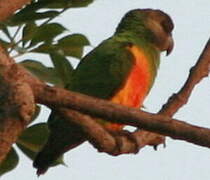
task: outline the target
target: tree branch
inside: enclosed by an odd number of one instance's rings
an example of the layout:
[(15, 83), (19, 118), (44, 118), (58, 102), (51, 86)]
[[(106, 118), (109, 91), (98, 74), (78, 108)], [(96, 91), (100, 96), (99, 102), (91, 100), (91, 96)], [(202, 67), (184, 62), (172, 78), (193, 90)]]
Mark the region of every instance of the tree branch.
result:
[(169, 99), (167, 103), (163, 106), (159, 113), (171, 117), (179, 110), (179, 108), (186, 104), (194, 88), (203, 78), (208, 76), (210, 67), (210, 39), (209, 39), (203, 51), (194, 67), (191, 68), (190, 73), (187, 80), (184, 85), (177, 94), (172, 95)]
[[(11, 148), (12, 144), (16, 142), (17, 138), (26, 126), (26, 125), (30, 123), (30, 121), (35, 109), (35, 105), (34, 98), (32, 91), (29, 85), (28, 84), (23, 82), (19, 79), (20, 80), (7, 79), (7, 75), (5, 72), (4, 75), (0, 75), (0, 113), (1, 111), (0, 120), (0, 162), (2, 162)], [(2, 70), (1, 68), (1, 72), (2, 74)]]
[(164, 135), (170, 136), (175, 139), (185, 140), (189, 142), (203, 146), (210, 147), (210, 131), (209, 129), (191, 125), (182, 121), (172, 119), (166, 116), (144, 112), (137, 109), (127, 107), (116, 104), (114, 104), (111, 102), (100, 99), (98, 99), (77, 93), (64, 90), (63, 89), (45, 86), (45, 88), (41, 87), (37, 92), (38, 92), (37, 102), (44, 104), (50, 107), (58, 108), (63, 106), (92, 116), (99, 117), (111, 122), (129, 125), (150, 131)]

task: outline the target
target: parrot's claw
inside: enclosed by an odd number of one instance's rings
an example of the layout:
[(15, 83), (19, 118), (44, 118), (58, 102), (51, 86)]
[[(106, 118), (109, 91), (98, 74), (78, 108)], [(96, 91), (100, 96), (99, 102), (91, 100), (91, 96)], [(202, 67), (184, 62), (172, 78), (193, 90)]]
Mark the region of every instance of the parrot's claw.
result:
[[(139, 149), (139, 145), (138, 142), (136, 138), (133, 134), (133, 133), (130, 132), (126, 130), (122, 130), (118, 131), (109, 131), (115, 139), (116, 141), (116, 146), (112, 152), (109, 154), (116, 156), (121, 154), (130, 153), (134, 153), (134, 154), (138, 153), (140, 148)], [(126, 138), (129, 142), (133, 144), (133, 146), (128, 146), (124, 143), (126, 142), (125, 140)]]
[(164, 148), (166, 148), (166, 142), (164, 140), (163, 147)]
[(153, 148), (156, 152), (158, 148), (158, 145), (154, 145)]
[(166, 142), (164, 137), (161, 141), (161, 142), (156, 143), (158, 144), (154, 144), (152, 145), (154, 150), (157, 151), (158, 150), (158, 146), (161, 144), (163, 144), (163, 148), (166, 148)]
[[(153, 148), (156, 152), (158, 150), (158, 146), (160, 145), (153, 145)], [(165, 141), (161, 144), (163, 144), (163, 148), (166, 148), (166, 144)]]

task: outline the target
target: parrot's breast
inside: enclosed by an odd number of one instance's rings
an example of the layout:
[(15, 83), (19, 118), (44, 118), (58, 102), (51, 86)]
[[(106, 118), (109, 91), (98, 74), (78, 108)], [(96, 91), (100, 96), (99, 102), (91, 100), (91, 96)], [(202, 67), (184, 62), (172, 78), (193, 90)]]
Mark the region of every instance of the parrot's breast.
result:
[[(151, 79), (150, 68), (149, 63), (147, 58), (148, 58), (140, 48), (136, 46), (133, 46), (128, 48), (129, 50), (132, 54), (134, 58), (134, 64), (128, 76), (121, 89), (117, 91), (117, 92), (111, 99), (112, 102), (123, 105), (136, 108), (140, 108), (141, 107), (146, 96), (147, 95), (150, 88)], [(118, 124), (110, 124), (109, 123), (108, 128), (114, 129), (118, 129), (122, 128), (122, 126)]]
[(149, 64), (147, 58), (144, 53), (141, 49), (135, 46), (131, 46), (133, 47), (129, 47), (129, 50), (132, 54), (134, 58), (134, 64), (131, 71), (128, 76), (123, 86), (114, 96), (111, 100), (112, 102), (127, 106), (136, 108), (140, 108), (142, 105), (144, 99), (148, 92), (150, 86), (150, 82), (151, 78), (150, 77), (150, 73)]

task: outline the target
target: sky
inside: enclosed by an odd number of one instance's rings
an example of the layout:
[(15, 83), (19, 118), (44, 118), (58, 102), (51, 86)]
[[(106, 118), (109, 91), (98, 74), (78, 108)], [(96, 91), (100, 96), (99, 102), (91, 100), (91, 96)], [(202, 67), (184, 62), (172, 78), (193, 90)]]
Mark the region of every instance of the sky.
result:
[[(73, 33), (81, 33), (86, 35), (89, 39), (91, 43), (91, 47), (86, 49), (88, 51), (97, 46), (100, 42), (109, 37), (113, 34), (117, 25), (124, 14), (131, 9), (142, 8), (151, 8), (160, 9), (169, 14), (173, 19), (175, 26), (173, 35), (175, 42), (175, 47), (171, 55), (167, 57), (163, 54), (161, 58), (161, 64), (155, 84), (144, 104), (147, 111), (156, 113), (172, 94), (177, 92), (183, 85), (189, 73), (190, 68), (194, 65), (206, 43), (210, 35), (210, 0), (185, 0), (187, 1), (179, 0), (174, 1), (164, 0), (149, 0), (145, 1), (135, 0), (96, 0), (93, 4), (86, 8), (76, 9), (71, 9), (56, 20), (61, 22)], [(197, 146), (183, 141), (173, 140), (167, 137), (166, 148), (160, 146), (157, 152), (150, 147), (145, 148), (135, 155), (124, 155), (117, 157), (113, 157), (103, 153), (98, 153), (90, 144), (86, 143), (71, 151), (65, 155), (65, 161), (68, 167), (60, 166), (51, 169), (43, 176), (39, 177), (40, 180), (55, 180), (59, 179), (66, 180), (79, 180), (83, 179), (88, 180), (98, 179), (103, 180), (113, 179), (128, 180), (155, 180), (187, 180), (210, 179), (209, 167), (210, 161), (210, 149)], [(205, 78), (194, 90), (188, 102), (174, 117), (196, 125), (210, 127), (210, 78)], [(14, 176), (22, 180), (37, 180), (35, 170), (32, 166), (32, 162), (24, 156), (21, 156), (20, 163), (14, 171), (3, 176), (1, 180), (14, 180)], [(43, 110), (39, 120), (46, 121), (49, 110)]]

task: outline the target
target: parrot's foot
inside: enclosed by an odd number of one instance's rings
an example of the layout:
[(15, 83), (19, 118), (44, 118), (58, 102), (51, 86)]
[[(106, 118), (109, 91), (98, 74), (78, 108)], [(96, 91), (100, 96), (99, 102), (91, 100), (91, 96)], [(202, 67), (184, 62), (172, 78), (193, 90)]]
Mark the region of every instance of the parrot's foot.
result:
[(134, 134), (126, 130), (114, 131), (110, 131), (109, 129), (110, 134), (114, 137), (116, 142), (116, 146), (113, 151), (108, 154), (110, 154), (116, 156), (123, 154), (128, 154), (132, 153), (135, 154), (139, 152), (140, 147), (137, 139)]

